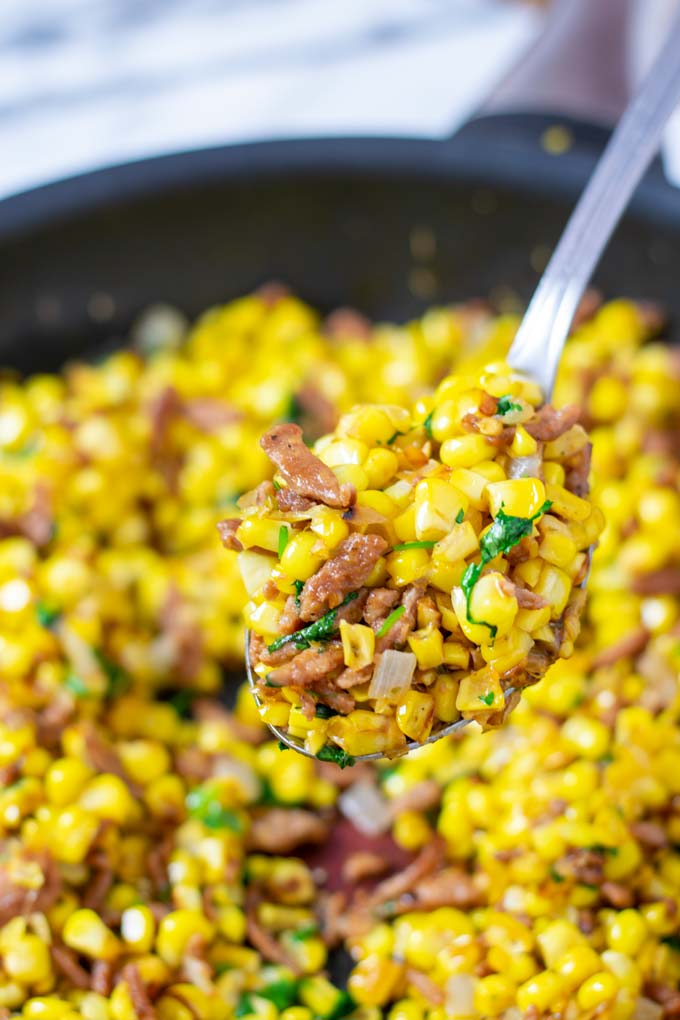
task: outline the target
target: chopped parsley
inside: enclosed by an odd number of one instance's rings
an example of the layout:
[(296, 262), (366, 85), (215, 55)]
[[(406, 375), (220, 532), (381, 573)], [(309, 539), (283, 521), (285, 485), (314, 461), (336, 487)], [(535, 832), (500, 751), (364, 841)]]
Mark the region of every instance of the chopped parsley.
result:
[(343, 607), (358, 597), (358, 592), (349, 593), (340, 605), (326, 613), (318, 620), (289, 635), (282, 635), (268, 646), (268, 651), (272, 653), (292, 642), (299, 651), (310, 647), (312, 641), (326, 641), (330, 639), (336, 628), (336, 620), (339, 609)]
[(484, 694), (479, 695), (479, 700), (489, 707), (494, 703), (495, 696), (493, 691), (489, 691)]
[(436, 545), (436, 541), (432, 540), (422, 540), (420, 541), (412, 541), (400, 544), (393, 547), (393, 551), (399, 551), (413, 549), (431, 549)]
[(550, 866), (549, 872), (551, 879), (556, 883), (560, 884), (565, 881), (565, 877), (553, 866)]
[(522, 410), (522, 405), (513, 399), (511, 395), (507, 394), (500, 397), (498, 400), (496, 414), (502, 417), (510, 412)]
[(278, 749), (281, 751), (285, 751), (289, 749), (288, 745), (283, 741), (279, 739), (278, 744)]
[(293, 582), (293, 586), (295, 590), (295, 597), (294, 602), (299, 610), (302, 591), (304, 587), (305, 582), (298, 579)]
[(387, 445), (393, 445), (397, 438), (401, 436), (406, 435), (406, 433), (398, 431), (395, 431), (391, 437), (387, 441)]
[(322, 703), (317, 703), (315, 710), (315, 717), (323, 719), (328, 719), (339, 714), (338, 712), (327, 705)]
[(73, 694), (79, 698), (86, 698), (91, 696), (91, 690), (82, 678), (71, 670), (64, 679), (64, 686)]
[(318, 924), (310, 923), (309, 924), (301, 926), (292, 933), (291, 938), (293, 941), (298, 942), (305, 941), (316, 936), (319, 932)]
[(288, 529), (285, 525), (281, 525), (279, 529), (278, 538), (278, 558), (281, 559), (288, 543), (289, 537), (289, 533)]
[(463, 521), (465, 516), (465, 512), (462, 507), (456, 516), (455, 521), (457, 524), (461, 524)]
[(42, 602), (38, 602), (35, 609), (37, 621), (43, 627), (49, 629), (59, 618), (61, 614), (58, 610), (49, 607)]
[(376, 633), (377, 638), (385, 635), (402, 615), (405, 611), (405, 607), (402, 605), (394, 609), (386, 618)]
[(190, 817), (201, 822), (208, 828), (214, 830), (227, 829), (240, 835), (243, 831), (243, 825), (237, 813), (225, 807), (220, 803), (215, 789), (212, 784), (204, 784), (191, 791), (186, 798), (186, 806)]
[(336, 764), (342, 769), (355, 765), (355, 758), (340, 748), (334, 745), (324, 745), (316, 755), (317, 760), (331, 762)]
[(431, 411), (424, 420), (423, 425), (427, 435), (430, 439), (434, 438), (432, 434), (431, 427), (434, 411)]
[(680, 934), (669, 934), (671, 935), (662, 936), (661, 941), (675, 951), (680, 953)]
[(281, 491), (282, 486), (274, 478), (273, 483), (274, 489), (276, 492)]
[(130, 682), (129, 677), (121, 667), (110, 659), (101, 650), (95, 649), (94, 653), (98, 663), (107, 678), (108, 683), (107, 690), (107, 696), (113, 698), (118, 697), (126, 691)]
[(463, 575), (461, 586), (466, 598), (468, 622), (487, 627), (490, 631), (492, 640), (496, 635), (497, 627), (473, 618), (470, 611), (470, 601), (473, 590), (482, 573), (483, 568), (498, 555), (508, 551), (515, 546), (525, 537), (531, 534), (534, 522), (551, 508), (551, 501), (546, 500), (539, 510), (529, 518), (519, 517), (505, 514), (501, 507), (492, 525), (480, 539), (481, 557), (479, 562), (469, 564)]
[(167, 701), (181, 718), (190, 718), (192, 705), (196, 692), (188, 688), (184, 688), (173, 694)]

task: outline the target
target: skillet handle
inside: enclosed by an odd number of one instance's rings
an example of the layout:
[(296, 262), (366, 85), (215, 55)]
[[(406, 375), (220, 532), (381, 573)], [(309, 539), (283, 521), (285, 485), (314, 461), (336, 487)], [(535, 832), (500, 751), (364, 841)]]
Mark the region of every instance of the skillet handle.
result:
[(606, 124), (616, 121), (626, 107), (629, 95), (627, 76), (627, 41), (630, 18), (629, 0), (555, 0), (543, 31), (527, 53), (523, 54), (517, 66), (500, 82), (479, 111), (480, 115), (516, 112), (550, 112)]

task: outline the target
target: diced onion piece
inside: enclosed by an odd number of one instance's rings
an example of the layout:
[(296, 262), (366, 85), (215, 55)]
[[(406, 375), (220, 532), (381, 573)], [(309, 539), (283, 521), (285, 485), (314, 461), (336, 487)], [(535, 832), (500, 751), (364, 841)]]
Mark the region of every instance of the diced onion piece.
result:
[(534, 455), (513, 458), (509, 460), (508, 474), (508, 478), (512, 479), (525, 478), (531, 477), (536, 478), (540, 477), (541, 465), (541, 458), (539, 454), (532, 454)]
[(246, 550), (238, 554), (237, 560), (239, 571), (248, 595), (252, 598), (270, 578), (274, 562), (272, 557)]
[(382, 653), (374, 670), (368, 692), (368, 698), (381, 699), (392, 702), (398, 702), (410, 686), (417, 663), (416, 656), (410, 652), (405, 652), (388, 649)]
[(375, 782), (369, 778), (355, 783), (346, 790), (339, 798), (338, 802), (341, 813), (363, 834), (369, 836), (376, 836), (388, 830), (391, 824), (392, 818), (389, 802), (382, 795)]

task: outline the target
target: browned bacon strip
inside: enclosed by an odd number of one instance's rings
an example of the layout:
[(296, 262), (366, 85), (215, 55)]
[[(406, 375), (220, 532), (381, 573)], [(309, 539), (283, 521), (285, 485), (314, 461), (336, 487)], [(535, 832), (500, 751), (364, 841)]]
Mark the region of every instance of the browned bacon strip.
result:
[(338, 607), (347, 595), (361, 587), (369, 576), (379, 558), (386, 550), (388, 545), (385, 539), (378, 535), (355, 533), (350, 535), (339, 544), (332, 559), (328, 560), (305, 584), (301, 594), (300, 607), (300, 615), (303, 620), (310, 621), (317, 619), (330, 609)]
[(354, 488), (345, 484), (341, 486), (332, 470), (310, 451), (303, 442), (301, 427), (292, 423), (285, 423), (274, 426), (262, 438), (260, 443), (267, 456), (275, 465), (288, 486), (301, 496), (307, 497), (335, 508), (348, 508), (355, 498)]

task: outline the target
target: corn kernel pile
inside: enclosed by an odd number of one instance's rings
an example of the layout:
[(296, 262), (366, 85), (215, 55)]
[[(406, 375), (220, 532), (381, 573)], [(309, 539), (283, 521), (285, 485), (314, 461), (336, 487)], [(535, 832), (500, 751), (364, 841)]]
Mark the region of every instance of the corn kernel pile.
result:
[(432, 397), (421, 397), (410, 411), (393, 405), (359, 405), (342, 417), (335, 431), (318, 440), (310, 457), (292, 426), (274, 428), (261, 442), (279, 468), (272, 485), (240, 500), (243, 516), (230, 521), (249, 598), (244, 617), (253, 634), (249, 649), (262, 719), (303, 740), (307, 752), (331, 754), (334, 746), (350, 756), (399, 751), (409, 740), (420, 743), (461, 717), (488, 724), (502, 721), (523, 687), (538, 680), (556, 657), (572, 654), (585, 594), (579, 587), (588, 570), (588, 552), (603, 526), (602, 512), (572, 490), (574, 478), (585, 495), (590, 453), (586, 431), (576, 421), (578, 407), (562, 412), (543, 406), (539, 387), (497, 363), (476, 376), (450, 375), (441, 382)]
[[(0, 1016), (41, 1020), (308, 1020), (350, 1017), (354, 1020), (596, 1020), (669, 1020), (680, 1012), (680, 540), (678, 360), (670, 348), (653, 340), (650, 310), (619, 301), (604, 306), (577, 330), (566, 353), (555, 403), (579, 403), (593, 443), (592, 496), (608, 520), (593, 561), (584, 625), (573, 656), (552, 667), (548, 679), (529, 689), (504, 728), (432, 745), (390, 765), (344, 769), (277, 750), (244, 688), (229, 712), (213, 696), (224, 669), (240, 661), (245, 590), (214, 529), (239, 495), (268, 477), (256, 439), (277, 420), (303, 417), (306, 381), (343, 413), (360, 401), (400, 405), (426, 398), (451, 369), (471, 374), (504, 355), (516, 323), (475, 307), (435, 310), (407, 326), (332, 332), (295, 299), (253, 296), (207, 314), (184, 338), (165, 335), (152, 352), (123, 351), (54, 376), (0, 380)], [(345, 989), (328, 977), (329, 952), (343, 945), (354, 961)]]

